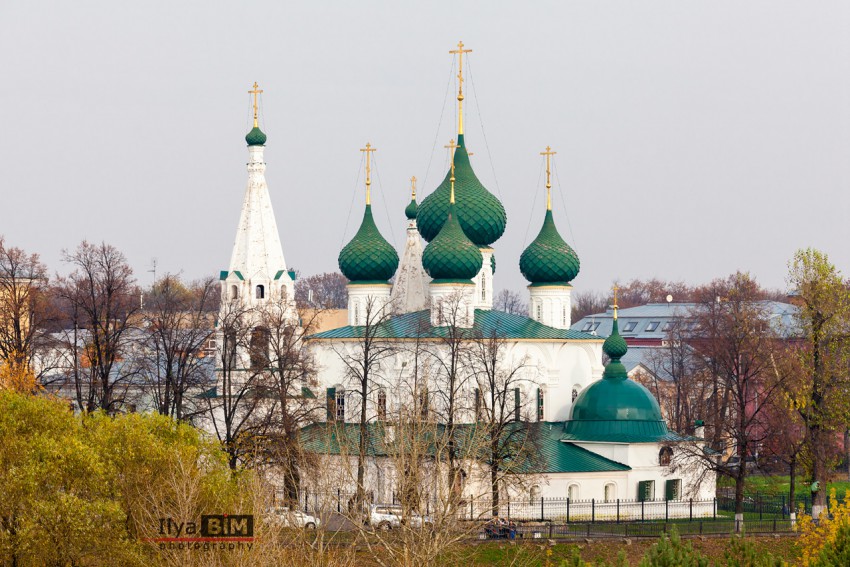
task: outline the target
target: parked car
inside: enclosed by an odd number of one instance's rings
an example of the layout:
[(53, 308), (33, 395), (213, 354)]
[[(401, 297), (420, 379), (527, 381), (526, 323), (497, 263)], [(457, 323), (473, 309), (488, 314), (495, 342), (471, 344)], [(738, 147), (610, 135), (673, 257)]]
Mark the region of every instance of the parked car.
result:
[(321, 524), (320, 519), (299, 510), (293, 510), (288, 507), (279, 506), (271, 509), (269, 514), (273, 521), (284, 527), (314, 529), (318, 528)]
[[(374, 504), (370, 506), (369, 515), (366, 523), (374, 528), (386, 531), (392, 529), (396, 529), (405, 523), (402, 506), (398, 505), (380, 504)], [(410, 513), (407, 519), (411, 527), (418, 528), (424, 526), (433, 525), (433, 520), (428, 516), (422, 516), (415, 513)]]

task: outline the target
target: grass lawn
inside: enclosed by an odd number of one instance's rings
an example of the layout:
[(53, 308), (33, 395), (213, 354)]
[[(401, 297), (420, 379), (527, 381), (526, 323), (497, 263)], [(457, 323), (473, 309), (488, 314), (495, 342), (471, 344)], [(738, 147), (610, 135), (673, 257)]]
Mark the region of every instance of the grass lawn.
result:
[[(621, 551), (625, 552), (631, 566), (636, 566), (647, 551), (657, 540), (653, 538), (632, 540), (630, 545), (618, 539), (606, 540), (597, 540), (590, 543), (572, 544), (557, 544), (551, 548), (551, 554), (548, 558), (552, 565), (558, 566), (561, 560), (570, 558), (574, 549), (578, 548), (582, 559), (586, 561), (607, 561), (613, 563)], [(476, 566), (506, 565), (536, 567), (546, 565), (548, 547), (544, 543), (538, 544), (518, 543), (514, 545), (505, 542), (477, 544), (465, 565)], [(796, 545), (797, 540), (793, 537), (752, 537), (758, 553), (769, 552), (786, 560), (792, 565), (798, 561), (800, 555)], [(728, 538), (709, 538), (704, 540), (690, 539), (694, 547), (699, 550), (713, 561), (723, 561), (723, 552), (728, 542)]]
[[(790, 488), (790, 480), (789, 476), (770, 476), (754, 475), (746, 478), (745, 492), (750, 493), (757, 493), (773, 495), (788, 495)], [(837, 480), (828, 483), (827, 490), (828, 491), (834, 488), (839, 496), (843, 496), (846, 491), (850, 490), (850, 481), (844, 480)], [(798, 477), (796, 485), (796, 491), (798, 495), (806, 495), (810, 494), (809, 489), (810, 485), (807, 479), (801, 479)], [(728, 477), (718, 477), (718, 487), (734, 487), (734, 480)]]

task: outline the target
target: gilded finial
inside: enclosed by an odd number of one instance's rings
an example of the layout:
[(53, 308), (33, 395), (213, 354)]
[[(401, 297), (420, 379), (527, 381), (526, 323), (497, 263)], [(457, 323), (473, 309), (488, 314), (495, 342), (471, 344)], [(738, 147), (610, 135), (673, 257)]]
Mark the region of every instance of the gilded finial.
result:
[(614, 283), (613, 290), (613, 320), (617, 320), (618, 316), (617, 291), (618, 293), (619, 287), (615, 284)]
[(547, 146), (546, 151), (540, 153), (546, 157), (546, 178), (547, 200), (547, 210), (551, 210), (551, 156), (556, 154), (557, 152), (552, 151), (550, 146)]
[(457, 50), (450, 50), (449, 53), (458, 55), (458, 93), (457, 97), (458, 103), (458, 135), (463, 135), (463, 102), (464, 98), (463, 93), (463, 54), (472, 52), (472, 49), (464, 49), (464, 45), (462, 41), (459, 41)]
[(411, 176), (411, 199), (414, 200), (416, 199), (416, 180), (417, 180), (415, 176)]
[(448, 145), (443, 147), (451, 149), (451, 171), (450, 180), (451, 186), (450, 199), (450, 203), (453, 204), (455, 203), (455, 196), (454, 187), (455, 179), (454, 170), (455, 172), (454, 155), (455, 150), (458, 146), (453, 138)]
[(259, 87), (256, 81), (253, 85), (253, 89), (248, 93), (253, 95), (253, 127), (256, 128), (258, 127), (258, 95), (264, 92)]
[(370, 143), (367, 143), (365, 148), (360, 149), (361, 152), (365, 152), (366, 156), (366, 204), (369, 205), (371, 204), (371, 196), (370, 192), (371, 180), (371, 153), (376, 151), (376, 149), (372, 147)]

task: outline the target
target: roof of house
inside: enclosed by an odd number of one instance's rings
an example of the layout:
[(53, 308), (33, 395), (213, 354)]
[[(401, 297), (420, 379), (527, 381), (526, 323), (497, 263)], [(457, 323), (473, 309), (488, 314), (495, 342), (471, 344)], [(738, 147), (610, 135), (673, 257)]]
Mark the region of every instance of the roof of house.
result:
[[(542, 324), (527, 317), (494, 310), (484, 310), (476, 309), (474, 313), (474, 326), (470, 331), (470, 337), (479, 336), (486, 337), (497, 336), (505, 339), (520, 340), (576, 340), (601, 341), (600, 337), (572, 329), (556, 329)], [(376, 337), (386, 339), (441, 338), (447, 336), (448, 327), (435, 327), (431, 325), (430, 311), (424, 310), (392, 317), (380, 324)], [(307, 340), (362, 338), (365, 330), (364, 326), (346, 326), (310, 335)]]
[[(654, 340), (664, 340), (673, 323), (690, 318), (692, 313), (699, 304), (695, 303), (652, 303), (619, 310), (619, 332), (625, 339)], [(774, 301), (761, 301), (776, 329), (784, 335), (793, 335), (797, 326), (795, 318), (797, 307), (792, 304)], [(586, 316), (573, 324), (570, 329), (587, 333), (594, 333), (604, 338), (611, 334), (613, 318), (613, 309), (603, 312)]]

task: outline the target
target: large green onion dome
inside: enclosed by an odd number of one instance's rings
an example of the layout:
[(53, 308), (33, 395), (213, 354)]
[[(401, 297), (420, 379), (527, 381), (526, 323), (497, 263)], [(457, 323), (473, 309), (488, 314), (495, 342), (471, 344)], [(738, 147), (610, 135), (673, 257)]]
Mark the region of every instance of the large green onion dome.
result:
[(573, 404), (570, 418), (565, 427), (566, 436), (573, 439), (618, 441), (627, 442), (647, 442), (660, 439), (670, 433), (662, 417), (659, 404), (647, 388), (629, 379), (625, 368), (620, 360), (628, 350), (626, 342), (619, 334), (617, 322), (615, 318), (612, 333), (603, 343), (603, 350), (610, 358), (601, 379), (582, 391)]
[(248, 146), (252, 146), (265, 145), (267, 138), (266, 134), (261, 131), (258, 126), (254, 126), (250, 132), (246, 135), (245, 139), (248, 145)]
[(533, 284), (557, 284), (566, 285), (578, 275), (580, 267), (579, 259), (576, 253), (564, 240), (560, 235), (554, 223), (552, 211), (547, 209), (543, 225), (537, 237), (521, 254), (519, 266), (524, 277)]
[[(458, 145), (454, 153), (455, 177), (455, 192), (458, 220), (468, 238), (479, 247), (487, 247), (500, 238), (506, 227), (506, 213), (502, 203), (481, 184), (471, 167), (468, 153), (465, 147), (464, 137), (462, 133), (458, 137)], [(448, 212), (449, 196), (451, 189), (450, 170), (443, 181), (419, 206), (417, 217), (417, 224), (420, 232), (424, 239), (429, 242), (436, 237), (446, 220)]]
[(367, 282), (384, 283), (394, 275), (399, 263), (399, 258), (397, 252), (381, 235), (374, 221), (370, 205), (366, 205), (364, 216), (360, 228), (352, 239), (341, 251), (338, 258), (339, 267), (343, 274), (352, 282)]
[(424, 249), (422, 257), (422, 264), (425, 270), (435, 283), (448, 282), (471, 282), (481, 269), (483, 262), (483, 258), (478, 246), (467, 237), (457, 218), (455, 204), (450, 204), (447, 211), (447, 219), (437, 235)]
[(417, 218), (417, 211), (418, 207), (415, 198), (412, 198), (410, 202), (405, 209), (405, 215), (408, 220), (413, 220)]

